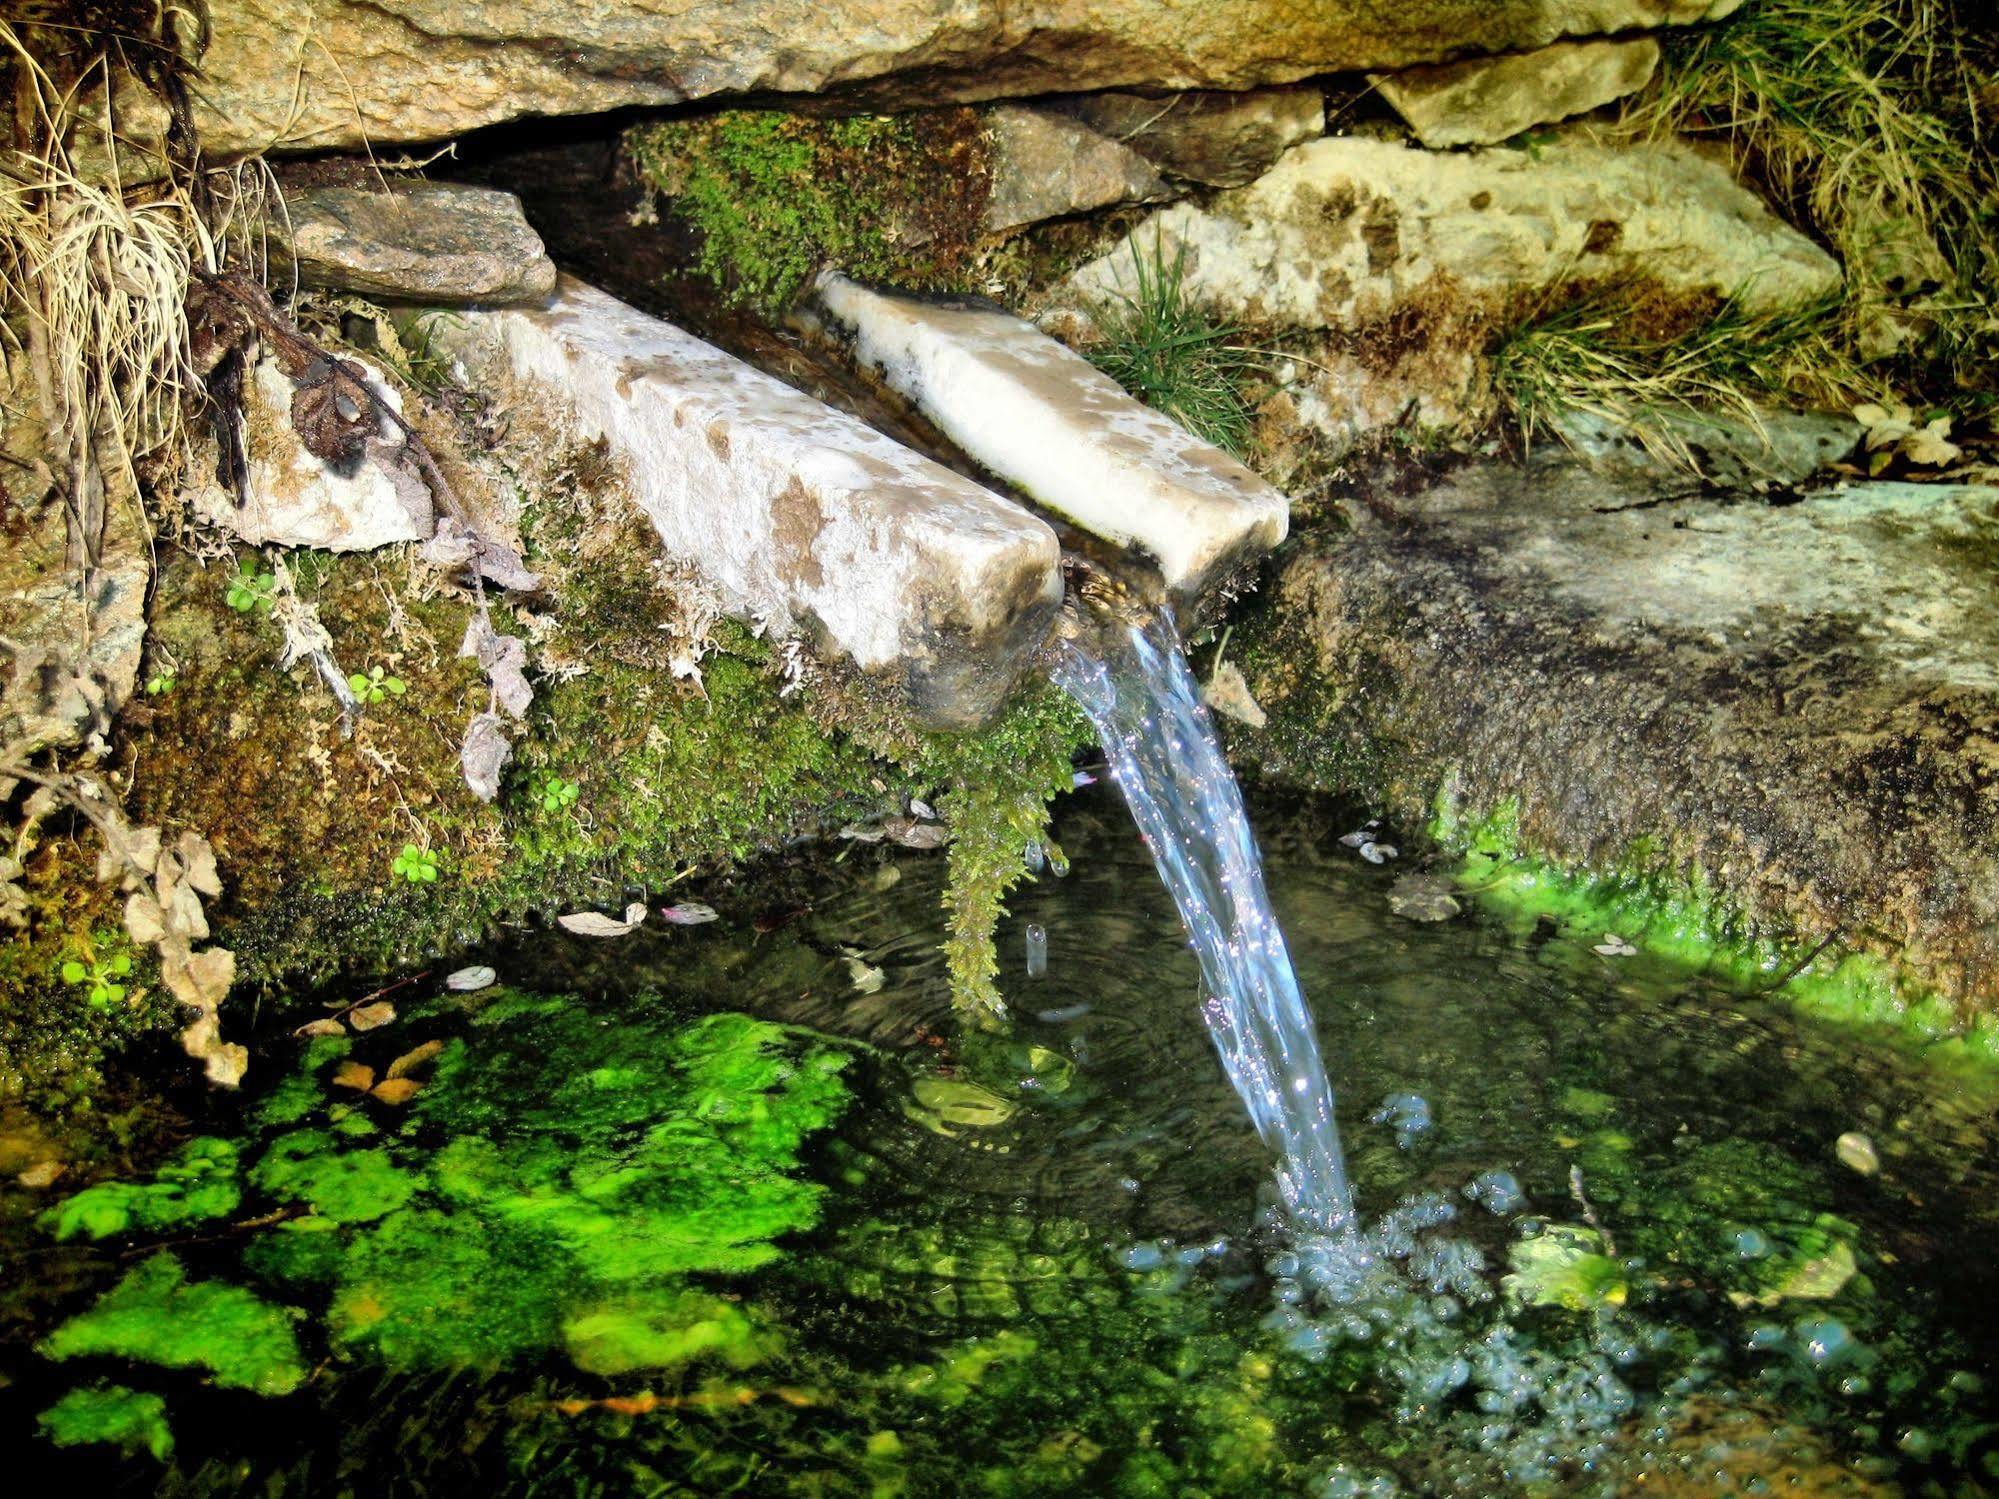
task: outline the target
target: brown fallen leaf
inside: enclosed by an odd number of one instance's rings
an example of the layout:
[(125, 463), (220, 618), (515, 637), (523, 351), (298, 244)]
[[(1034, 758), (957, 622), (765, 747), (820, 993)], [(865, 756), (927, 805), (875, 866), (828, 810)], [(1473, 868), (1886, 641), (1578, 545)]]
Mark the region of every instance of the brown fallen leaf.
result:
[(398, 1057), (388, 1066), (386, 1076), (391, 1080), (404, 1078), (416, 1069), (431, 1061), (443, 1050), (444, 1042), (433, 1038)]
[(385, 1104), (399, 1107), (406, 1104), (420, 1092), (423, 1085), (415, 1079), (407, 1077), (395, 1077), (378, 1084), (372, 1091), (371, 1096)]
[(345, 1034), (345, 1029), (339, 1020), (329, 1017), (323, 1017), (306, 1023), (295, 1030), (294, 1035), (304, 1037), (341, 1036)]
[(47, 1159), (31, 1166), (18, 1173), (16, 1180), (21, 1187), (33, 1190), (41, 1190), (53, 1185), (67, 1170), (67, 1164), (57, 1159)]
[(382, 1000), (355, 1008), (347, 1014), (348, 1022), (356, 1032), (370, 1031), (393, 1022), (398, 1015), (392, 1003)]
[(343, 1062), (336, 1071), (332, 1079), (333, 1086), (367, 1092), (373, 1087), (375, 1079), (374, 1068), (357, 1061), (349, 1060)]

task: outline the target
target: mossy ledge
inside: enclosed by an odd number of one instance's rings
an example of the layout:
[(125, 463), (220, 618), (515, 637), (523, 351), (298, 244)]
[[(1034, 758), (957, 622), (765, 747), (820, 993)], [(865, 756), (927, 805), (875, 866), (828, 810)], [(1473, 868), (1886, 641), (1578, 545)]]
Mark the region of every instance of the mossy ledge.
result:
[(1891, 484), (1839, 486), (1789, 502), (1657, 490), (1555, 459), (1519, 467), (1481, 465), (1343, 502), (1339, 519), (1298, 537), (1234, 628), (1228, 650), (1270, 718), (1266, 729), (1231, 736), (1237, 762), (1283, 781), (1360, 798), (1407, 830), (1432, 818), (1441, 788), (1451, 812), (1442, 829), (1507, 826), (1485, 869), (1517, 899), (1716, 964), (1763, 988), (1813, 954), (1784, 988), (1829, 1013), (1887, 1022), (1926, 1040), (1958, 1034), (1968, 1055), (1992, 1056), (1999, 1005), (1999, 788), (1990, 759), (1999, 721), (1990, 668), (1989, 560), (1995, 515), (1986, 492)]
[[(468, 791), (458, 757), (465, 726), (491, 703), (479, 668), (457, 652), (477, 604), (404, 552), (288, 555), (299, 598), (318, 613), (343, 673), (392, 675), (405, 689), (369, 705), (351, 738), (341, 736), (335, 704), (307, 664), (280, 672), (281, 632), (267, 612), (228, 603), (237, 562), (163, 553), (144, 676), (164, 685), (126, 709), (116, 777), (135, 823), (201, 830), (214, 843), (226, 892), (210, 909), (217, 939), (238, 953), (238, 990), (224, 1024), (334, 978), (394, 973), (502, 931), (583, 907), (615, 908), (695, 874), (723, 874), (788, 845), (907, 814), (914, 799), (931, 805), (950, 832), (950, 964), (961, 1009), (983, 1020), (999, 1012), (992, 929), (1089, 731), (1079, 713), (1046, 682), (1026, 681), (988, 728), (964, 734), (919, 731), (902, 711), (893, 684), (812, 663), (808, 653), (716, 616), (697, 579), (664, 559), (601, 454), (543, 434), (500, 447), (494, 461), (523, 497), (519, 530), (546, 590), (530, 601), (489, 601), (496, 627), (531, 641), (534, 698), (494, 804)], [(95, 849), (79, 840), (46, 842), (30, 865), (28, 885), (42, 919), (0, 962), (0, 1089), (51, 1110), (82, 1109), (97, 1088), (102, 1054), (176, 1022), (142, 956), (118, 1003), (91, 1005), (88, 986), (63, 981), (64, 962), (124, 949), (115, 895), (94, 883)]]

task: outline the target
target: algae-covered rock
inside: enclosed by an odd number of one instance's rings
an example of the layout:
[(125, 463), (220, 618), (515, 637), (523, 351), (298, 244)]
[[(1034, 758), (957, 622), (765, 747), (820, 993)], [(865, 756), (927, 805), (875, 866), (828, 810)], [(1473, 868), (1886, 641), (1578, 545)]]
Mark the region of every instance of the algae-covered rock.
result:
[[(1636, 935), (1700, 964), (1713, 961), (1719, 943), (1765, 941), (1733, 971), (1764, 987), (1795, 972), (1822, 942), (1855, 966), (1868, 956), (1951, 1001), (1917, 1017), (1926, 1028), (1999, 1008), (1999, 787), (1992, 747), (1999, 739), (1999, 630), (1991, 604), (1992, 559), (1999, 554), (1999, 490), (1851, 482), (1809, 494), (1693, 493), (1614, 478), (1565, 462), (1470, 467), (1408, 494), (1380, 494), (1292, 552), (1233, 640), (1272, 727), (1233, 735), (1237, 755), (1306, 781), (1354, 792), (1413, 820), (1444, 804), (1456, 819), (1444, 832), (1485, 849), (1479, 883), (1538, 883), (1530, 895), (1580, 930)], [(1565, 904), (1530, 854), (1598, 877)], [(1890, 993), (1857, 982), (1840, 1002), (1851, 1014), (1895, 1015)], [(1831, 982), (1805, 973), (1792, 987), (1836, 1001)], [(1503, 824), (1481, 831), (1475, 819), (1502, 808)]]
[[(146, 1182), (92, 1186), (47, 1215), (54, 1232), (104, 1234), (135, 1226), (161, 1232), (238, 1209), (239, 1185), (265, 1199), (243, 1203), (242, 1265), (267, 1291), (325, 1309), (310, 1316), (223, 1281), (189, 1282), (173, 1254), (158, 1253), (45, 1341), (50, 1358), (105, 1354), (209, 1371), (219, 1385), (284, 1395), (304, 1376), (293, 1325), (339, 1354), (402, 1369), (495, 1368), (566, 1349), (581, 1369), (612, 1374), (713, 1359), (741, 1367), (759, 1361), (774, 1345), (751, 1311), (687, 1286), (687, 1275), (736, 1276), (777, 1258), (778, 1240), (815, 1222), (822, 1188), (798, 1173), (802, 1145), (845, 1107), (847, 1048), (776, 1024), (725, 1013), (686, 1022), (643, 1000), (612, 1022), (579, 1000), (488, 989), (476, 1018), (407, 1006), (398, 1026), (445, 1024), (460, 1031), (423, 1043), (434, 1066), (420, 1093), (395, 1105), (340, 1087), (335, 1075), (379, 1051), (388, 1068), (408, 1037), (318, 1037), (304, 1050), (299, 1070), (252, 1109), (245, 1139), (196, 1141)], [(188, 1205), (212, 1171), (229, 1196)]]

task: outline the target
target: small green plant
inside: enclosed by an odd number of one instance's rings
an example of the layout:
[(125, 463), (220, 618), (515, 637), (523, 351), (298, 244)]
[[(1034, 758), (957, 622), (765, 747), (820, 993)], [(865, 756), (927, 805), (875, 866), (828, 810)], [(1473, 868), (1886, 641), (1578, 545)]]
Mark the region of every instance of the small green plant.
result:
[(270, 612), (275, 602), (276, 579), (273, 572), (260, 569), (257, 558), (249, 557), (241, 560), (237, 573), (229, 579), (225, 595), (226, 605), (239, 613)]
[(1232, 324), (1215, 321), (1191, 302), (1184, 286), (1185, 247), (1179, 247), (1169, 262), (1157, 236), (1148, 254), (1134, 241), (1127, 241), (1131, 257), (1131, 291), (1116, 293), (1095, 310), (1101, 342), (1088, 351), (1091, 361), (1136, 397), (1169, 416), (1197, 436), (1240, 456), (1250, 435), (1250, 414), (1241, 389), (1252, 365), (1247, 351), (1231, 343), (1237, 331)]
[(348, 686), (363, 705), (377, 704), (386, 696), (400, 697), (407, 691), (406, 684), (400, 677), (387, 674), (383, 666), (376, 664), (366, 674), (355, 673), (348, 676)]
[(392, 873), (411, 884), (435, 883), (439, 876), (439, 860), (435, 851), (418, 847), (414, 844), (405, 844), (392, 863)]
[(176, 674), (170, 670), (162, 670), (149, 677), (144, 684), (144, 691), (149, 696), (156, 697), (165, 695), (171, 692), (176, 684)]
[(565, 779), (555, 772), (547, 771), (539, 774), (531, 786), (531, 796), (545, 813), (554, 814), (576, 805), (580, 795), (580, 788), (577, 782)]
[(128, 991), (124, 981), (132, 972), (132, 960), (128, 954), (120, 953), (101, 960), (93, 950), (88, 950), (83, 958), (73, 958), (63, 963), (61, 970), (62, 981), (73, 986), (88, 986), (86, 1001), (92, 1008), (103, 1009), (125, 999)]

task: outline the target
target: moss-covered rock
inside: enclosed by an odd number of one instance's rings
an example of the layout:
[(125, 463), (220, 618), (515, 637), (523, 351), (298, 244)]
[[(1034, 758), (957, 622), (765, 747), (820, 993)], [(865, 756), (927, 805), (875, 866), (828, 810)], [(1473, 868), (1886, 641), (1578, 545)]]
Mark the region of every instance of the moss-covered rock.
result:
[(1999, 728), (1991, 671), (1990, 563), (1999, 526), (1989, 491), (1888, 485), (1833, 489), (1781, 507), (1758, 495), (1696, 496), (1625, 487), (1579, 466), (1467, 469), (1410, 493), (1376, 492), (1346, 508), (1348, 527), (1305, 536), (1231, 639), (1271, 725), (1233, 738), (1238, 758), (1303, 782), (1359, 796), (1414, 824), (1440, 810), (1444, 840), (1484, 855), (1468, 885), (1653, 944), (1763, 987), (1787, 980), (1793, 993), (1932, 1032), (1999, 1010), (1999, 837), (1992, 750)]

